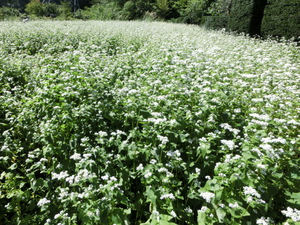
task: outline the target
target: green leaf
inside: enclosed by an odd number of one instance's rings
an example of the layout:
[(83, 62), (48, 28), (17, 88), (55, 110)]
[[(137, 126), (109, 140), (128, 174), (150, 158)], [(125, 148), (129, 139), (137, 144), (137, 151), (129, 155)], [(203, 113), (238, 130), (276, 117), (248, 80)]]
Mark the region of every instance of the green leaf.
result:
[(224, 217), (226, 216), (226, 212), (221, 208), (219, 207), (216, 211), (217, 216), (220, 223), (223, 223), (224, 221)]
[(300, 204), (300, 192), (296, 193), (291, 193), (287, 195), (291, 198), (287, 200), (289, 202), (295, 204)]
[(164, 225), (177, 225), (174, 223), (169, 221), (173, 219), (173, 217), (165, 214), (161, 214), (160, 217), (161, 221), (160, 219), (159, 224)]
[(197, 219), (197, 223), (198, 225), (202, 225), (206, 224), (206, 214), (205, 213), (200, 211), (199, 209), (198, 211)]
[(149, 202), (156, 205), (156, 200), (157, 196), (156, 196), (154, 191), (148, 186), (146, 190), (147, 202)]
[(128, 212), (125, 209), (121, 208), (115, 208), (112, 213), (112, 220), (113, 224), (121, 225), (125, 224), (129, 224), (129, 222), (127, 218), (127, 216)]

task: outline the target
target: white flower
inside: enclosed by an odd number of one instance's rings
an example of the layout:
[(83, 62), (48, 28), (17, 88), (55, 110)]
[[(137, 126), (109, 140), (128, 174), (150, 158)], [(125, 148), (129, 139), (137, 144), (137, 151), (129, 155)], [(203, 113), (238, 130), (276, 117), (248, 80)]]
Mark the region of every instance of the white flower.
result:
[(157, 160), (153, 159), (151, 159), (150, 161), (150, 165), (151, 164), (153, 165), (157, 163)]
[(52, 175), (52, 179), (58, 179), (59, 180), (67, 178), (69, 175), (67, 171), (63, 171), (58, 174), (53, 172)]
[(261, 144), (260, 147), (265, 150), (268, 151), (274, 150), (273, 149), (273, 147), (271, 145), (267, 144)]
[(111, 178), (110, 176), (110, 181), (114, 182), (117, 181), (117, 178), (113, 176)]
[(158, 172), (163, 173), (161, 172), (166, 172), (167, 173), (168, 171), (169, 170), (163, 167), (161, 168), (160, 169), (159, 167)]
[(235, 147), (235, 143), (231, 140), (221, 140), (221, 143), (225, 145), (231, 150), (233, 150)]
[(229, 203), (229, 207), (232, 208), (238, 208), (239, 206), (237, 202), (233, 203), (235, 204)]
[(190, 207), (186, 207), (188, 208), (185, 208), (185, 212), (190, 214), (191, 213), (193, 212), (191, 208)]
[(266, 169), (266, 165), (260, 163), (256, 166), (259, 168), (265, 170)]
[(167, 156), (174, 158), (180, 157), (181, 153), (177, 150), (175, 151), (169, 151), (167, 152)]
[(165, 118), (150, 118), (146, 121), (151, 122), (153, 122), (155, 125), (163, 123), (167, 121), (167, 119)]
[(95, 133), (101, 137), (105, 137), (108, 136), (107, 132), (101, 131), (97, 132), (99, 133)]
[(77, 153), (74, 153), (70, 158), (74, 160), (81, 160), (81, 154)]
[(203, 205), (199, 211), (203, 213), (207, 211), (208, 209), (208, 207), (204, 206)]
[(175, 218), (177, 216), (175, 212), (173, 210), (170, 212), (171, 216)]
[(140, 171), (144, 169), (143, 164), (139, 164), (139, 166), (135, 169), (138, 171)]
[(271, 120), (269, 116), (267, 115), (261, 115), (256, 113), (253, 113), (249, 115), (257, 119), (265, 121), (270, 121)]
[(146, 179), (152, 176), (152, 172), (151, 172), (148, 170), (147, 170), (144, 175), (144, 176)]
[(208, 203), (210, 203), (212, 199), (213, 198), (215, 197), (215, 194), (210, 192), (204, 192), (199, 194), (201, 195), (200, 196), (204, 199), (206, 199), (204, 200)]
[(244, 194), (246, 195), (255, 196), (253, 197), (261, 198), (261, 195), (253, 188), (249, 186), (245, 186), (244, 188), (243, 186)]
[(67, 176), (66, 180), (68, 183), (73, 184), (74, 182), (74, 177), (76, 176), (73, 175), (68, 177)]
[(248, 203), (251, 203), (253, 201), (253, 197), (252, 196), (248, 196), (246, 199), (247, 204)]
[(159, 135), (157, 136), (159, 140), (160, 140), (162, 145), (164, 145), (169, 142), (169, 141), (168, 137), (163, 136)]
[(268, 225), (272, 223), (272, 225), (274, 221), (270, 218), (268, 217), (269, 218), (262, 217), (259, 219), (257, 219), (256, 224), (261, 225)]
[(287, 210), (280, 211), (287, 217), (290, 218), (295, 222), (300, 222), (300, 210), (294, 209), (293, 209), (290, 207), (288, 207)]
[(49, 202), (51, 201), (46, 198), (42, 198), (42, 200), (41, 198), (37, 204), (37, 206), (41, 207), (46, 204), (51, 203)]
[(102, 181), (103, 180), (108, 180), (109, 178), (110, 177), (106, 174), (107, 175), (101, 176)]
[(206, 177), (205, 175), (205, 179), (210, 180), (211, 180), (211, 177), (207, 175)]
[(222, 208), (224, 208), (226, 206), (222, 203), (221, 203), (218, 205)]
[(166, 198), (174, 200), (175, 198), (175, 197), (172, 193), (170, 194), (165, 194), (160, 197), (160, 199), (166, 199)]
[(47, 162), (49, 161), (45, 158), (41, 158), (40, 161), (41, 162)]
[(240, 108), (236, 108), (235, 110), (234, 108), (234, 113), (240, 113), (241, 111), (241, 109)]

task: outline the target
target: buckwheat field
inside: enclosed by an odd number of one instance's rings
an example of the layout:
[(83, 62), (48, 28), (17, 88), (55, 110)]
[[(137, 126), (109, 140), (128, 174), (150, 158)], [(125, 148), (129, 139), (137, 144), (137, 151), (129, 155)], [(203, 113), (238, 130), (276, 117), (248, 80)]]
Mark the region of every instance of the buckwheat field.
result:
[(0, 224), (43, 224), (47, 225), (104, 224), (145, 225), (200, 224), (261, 224), (300, 224), (300, 48), (295, 43), (253, 39), (248, 37), (228, 34), (223, 31), (208, 31), (198, 26), (155, 22), (105, 22), (93, 21), (51, 22), (32, 21), (27, 23), (0, 22), (0, 215)]

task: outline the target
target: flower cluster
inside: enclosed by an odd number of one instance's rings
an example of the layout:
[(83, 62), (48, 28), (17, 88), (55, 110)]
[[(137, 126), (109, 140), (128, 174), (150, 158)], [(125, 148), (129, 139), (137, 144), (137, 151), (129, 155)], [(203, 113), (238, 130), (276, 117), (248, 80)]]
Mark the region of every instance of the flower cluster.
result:
[(32, 21), (28, 23), (1, 22), (0, 31), (0, 188), (0, 224), (178, 224), (250, 224), (299, 223), (299, 209), (295, 209), (299, 192), (299, 181), (300, 128), (299, 111), (300, 55), (299, 48), (294, 43), (255, 39), (240, 35), (231, 35), (221, 31), (207, 31), (198, 26), (159, 22), (91, 21)]

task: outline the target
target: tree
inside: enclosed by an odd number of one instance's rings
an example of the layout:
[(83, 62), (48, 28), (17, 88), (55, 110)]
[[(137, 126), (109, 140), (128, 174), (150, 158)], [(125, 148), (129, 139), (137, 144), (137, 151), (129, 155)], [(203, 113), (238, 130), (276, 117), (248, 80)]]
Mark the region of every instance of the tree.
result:
[(25, 10), (25, 12), (29, 14), (29, 15), (33, 15), (39, 17), (43, 16), (44, 14), (43, 4), (39, 1), (41, 0), (32, 0), (26, 5)]
[(63, 18), (64, 19), (69, 19), (71, 17), (71, 13), (72, 7), (71, 9), (70, 1), (66, 0), (63, 0), (61, 3), (61, 4), (59, 8), (60, 14)]

